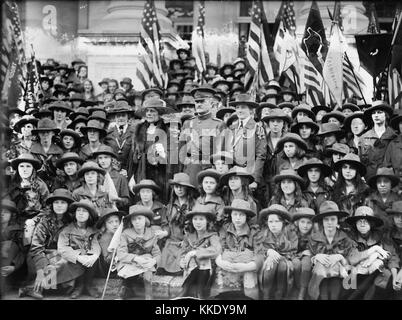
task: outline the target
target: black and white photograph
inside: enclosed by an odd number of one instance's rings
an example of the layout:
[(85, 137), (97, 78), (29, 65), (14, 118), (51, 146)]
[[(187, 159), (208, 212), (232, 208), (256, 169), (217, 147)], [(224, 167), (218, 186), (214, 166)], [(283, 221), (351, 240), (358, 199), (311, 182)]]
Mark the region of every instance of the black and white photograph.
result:
[[(110, 0), (6, 0), (1, 2), (0, 209), (0, 241), (1, 255), (0, 300), (17, 301), (130, 300), (153, 305), (150, 319), (174, 316), (178, 318), (226, 315), (250, 316), (254, 310), (246, 303), (286, 300), (402, 300), (402, 1), (352, 1)], [(197, 310), (185, 303), (197, 303)]]

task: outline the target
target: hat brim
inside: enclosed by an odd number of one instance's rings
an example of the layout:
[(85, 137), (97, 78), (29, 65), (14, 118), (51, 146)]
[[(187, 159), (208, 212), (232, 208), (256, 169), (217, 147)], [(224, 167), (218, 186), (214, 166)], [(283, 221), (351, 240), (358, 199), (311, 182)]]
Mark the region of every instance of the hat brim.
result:
[(292, 118), (296, 118), (297, 113), (300, 112), (304, 112), (309, 118), (314, 119), (315, 117), (315, 116), (314, 112), (308, 109), (304, 108), (299, 108), (295, 107), (297, 108), (293, 109), (291, 114), (292, 116)]
[(261, 119), (262, 121), (267, 123), (271, 120), (275, 119), (279, 119), (284, 121), (288, 123), (289, 124), (293, 121), (287, 116), (278, 116), (272, 115), (268, 115), (266, 116)]
[(62, 170), (63, 170), (64, 164), (71, 161), (75, 162), (81, 165), (84, 161), (82, 158), (78, 157), (65, 157), (67, 158), (62, 158), (57, 161), (56, 163), (56, 167)]
[(260, 211), (259, 216), (259, 222), (260, 224), (264, 223), (268, 215), (275, 214), (279, 216), (283, 219), (290, 222), (291, 220), (291, 216), (286, 212), (279, 210), (269, 210), (268, 208)]
[(216, 112), (216, 117), (222, 120), (223, 120), (224, 115), (227, 113), (233, 113), (237, 111), (231, 108), (222, 108), (220, 109)]
[(325, 177), (327, 177), (331, 175), (332, 174), (332, 170), (331, 167), (328, 166), (323, 163), (321, 164), (317, 163), (315, 164), (309, 164), (301, 165), (297, 170), (300, 176), (305, 176), (307, 175), (307, 171), (312, 168), (318, 168), (321, 170), (321, 174)]
[[(39, 133), (44, 132), (52, 131), (56, 134), (58, 134), (60, 131), (60, 129), (56, 128), (36, 128), (38, 129), (33, 129), (31, 132), (32, 135), (35, 135)], [(35, 116), (37, 115), (36, 113)]]
[(21, 132), (22, 127), (25, 125), (30, 123), (31, 124), (35, 126), (36, 126), (39, 120), (37, 118), (33, 118), (31, 119), (22, 119), (17, 122), (14, 126), (14, 130), (17, 132)]
[(234, 101), (229, 103), (229, 106), (231, 106), (235, 107), (239, 105), (246, 105), (250, 108), (254, 109), (258, 107), (259, 105), (258, 103), (249, 101)]
[(390, 179), (391, 183), (391, 188), (397, 187), (400, 181), (398, 177), (394, 175), (379, 174), (381, 175), (376, 175), (369, 178), (368, 180), (368, 184), (373, 190), (377, 189), (377, 179), (381, 177), (384, 177)]
[(307, 214), (302, 214), (304, 213), (299, 214), (297, 213), (293, 215), (292, 220), (293, 222), (303, 218), (307, 218), (311, 220), (315, 217), (315, 215)]
[(86, 127), (81, 127), (80, 130), (83, 135), (86, 135), (88, 131), (88, 130), (92, 129), (93, 130), (98, 130), (96, 131), (100, 132), (100, 137), (104, 137), (108, 134), (107, 133), (105, 129), (101, 129), (97, 127), (93, 127), (85, 126)]
[(273, 178), (274, 183), (277, 183), (285, 179), (289, 179), (294, 180), (298, 182), (303, 189), (305, 185), (305, 182), (302, 177), (295, 175), (279, 175), (281, 174), (277, 175)]
[(332, 111), (332, 109), (328, 107), (324, 106), (313, 106), (315, 107), (311, 107), (313, 108), (311, 109), (316, 116), (318, 112), (322, 110), (327, 112), (328, 113)]
[(324, 131), (326, 132), (322, 131), (320, 132), (319, 130), (316, 135), (317, 136), (323, 136), (329, 134), (333, 134), (339, 137), (343, 137), (345, 134), (345, 132), (341, 129), (335, 129), (337, 130)]
[(307, 144), (300, 138), (301, 139), (296, 139), (292, 137), (285, 137), (278, 141), (276, 148), (276, 153), (281, 152), (279, 151), (283, 150), (284, 144), (287, 142), (292, 142), (294, 143), (301, 148), (306, 151), (308, 148)]
[(20, 163), (26, 162), (32, 164), (32, 165), (36, 171), (37, 170), (42, 167), (40, 166), (42, 165), (40, 161), (35, 159), (28, 159), (16, 158), (12, 160), (11, 161), (11, 165), (14, 170), (17, 170)]
[(98, 216), (98, 214), (95, 208), (85, 203), (79, 202), (73, 202), (70, 206), (69, 210), (70, 210), (73, 214), (76, 209), (81, 207), (87, 210), (94, 219), (96, 219)]
[(73, 203), (74, 201), (74, 199), (66, 196), (50, 196), (46, 199), (45, 203), (48, 205), (53, 202), (57, 200), (61, 200), (65, 201), (69, 204)]
[(345, 222), (349, 224), (351, 226), (356, 226), (356, 222), (361, 219), (365, 219), (373, 223), (376, 228), (380, 227), (385, 224), (384, 223), (383, 220), (377, 217), (373, 216), (353, 216), (345, 219)]
[(335, 171), (339, 171), (342, 168), (343, 164), (350, 164), (355, 167), (358, 172), (361, 175), (359, 176), (364, 176), (366, 173), (366, 167), (360, 162), (354, 160), (342, 159), (341, 159), (334, 164), (334, 169)]
[(196, 187), (193, 185), (192, 184), (178, 181), (174, 181), (173, 179), (169, 179), (168, 183), (172, 186), (177, 185), (188, 187), (193, 189), (196, 190)]
[(62, 110), (66, 112), (67, 114), (71, 114), (69, 113), (73, 112), (73, 110), (69, 108), (61, 106), (50, 106), (49, 105), (48, 110), (52, 112), (55, 110)]
[(106, 173), (104, 169), (100, 168), (92, 167), (87, 167), (85, 168), (81, 168), (77, 173), (78, 177), (83, 177), (86, 172), (91, 171), (95, 171), (103, 175), (105, 175), (105, 173)]
[(254, 211), (247, 209), (238, 208), (229, 206), (225, 206), (224, 209), (224, 213), (228, 213), (230, 215), (232, 211), (239, 211), (244, 213), (248, 216), (246, 217), (251, 217), (249, 218), (256, 216), (256, 213)]
[(324, 217), (331, 216), (337, 216), (339, 220), (340, 219), (350, 216), (349, 215), (347, 212), (341, 211), (331, 211), (329, 212), (321, 213), (314, 216), (312, 219), (313, 222), (317, 222), (321, 221)]
[(61, 138), (65, 136), (70, 136), (74, 138), (76, 145), (76, 146), (80, 147), (81, 141), (81, 137), (78, 133), (73, 130), (72, 131), (68, 131), (62, 130), (59, 135), (60, 137)]
[(221, 175), (218, 173), (217, 172), (215, 173), (201, 171), (198, 175), (197, 178), (198, 184), (201, 185), (204, 178), (208, 176), (211, 177), (215, 178), (218, 183), (219, 183)]
[(119, 217), (121, 220), (126, 214), (126, 213), (122, 211), (117, 211), (116, 209), (116, 211), (108, 213), (108, 214), (99, 217), (99, 218), (95, 225), (97, 229), (100, 229), (107, 218), (113, 215), (115, 215)]
[(107, 151), (95, 151), (97, 152), (93, 152), (92, 154), (95, 158), (100, 155), (108, 155), (112, 157), (112, 158), (116, 158), (117, 160), (117, 155), (115, 153)]
[(323, 123), (327, 123), (329, 119), (330, 118), (332, 117), (337, 119), (342, 125), (345, 119), (345, 117), (339, 114), (333, 114), (327, 113), (329, 114), (325, 114), (322, 118), (321, 122)]
[(133, 192), (136, 193), (140, 191), (142, 189), (146, 188), (151, 189), (158, 193), (162, 191), (161, 190), (157, 185), (147, 184), (138, 184), (133, 187)]
[(291, 132), (294, 133), (299, 134), (299, 130), (302, 125), (305, 125), (311, 128), (313, 132), (312, 134), (314, 134), (318, 132), (319, 131), (319, 127), (316, 123), (312, 122), (301, 122), (303, 123), (298, 123), (294, 124), (291, 128)]
[(159, 115), (175, 113), (175, 110), (169, 107), (153, 107), (150, 106), (146, 107), (141, 107), (139, 111), (137, 113), (144, 117), (145, 114), (147, 109), (151, 108), (157, 110)]
[(212, 212), (196, 211), (192, 211), (188, 213), (187, 213), (185, 217), (187, 221), (188, 220), (192, 219), (195, 215), (202, 215), (204, 216), (211, 221), (214, 221), (216, 218), (216, 214), (215, 216)]
[(243, 177), (248, 178), (250, 184), (254, 182), (254, 178), (251, 174), (245, 173), (231, 172), (230, 172), (223, 174), (220, 178), (220, 184), (223, 185), (227, 185), (230, 177), (235, 176)]

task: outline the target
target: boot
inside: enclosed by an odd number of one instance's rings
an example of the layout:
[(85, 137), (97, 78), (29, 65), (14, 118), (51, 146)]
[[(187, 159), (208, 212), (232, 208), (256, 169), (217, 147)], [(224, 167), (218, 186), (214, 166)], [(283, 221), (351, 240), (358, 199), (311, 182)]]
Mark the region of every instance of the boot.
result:
[(303, 300), (305, 299), (306, 289), (305, 287), (301, 287), (298, 294), (297, 300)]
[(78, 278), (80, 279), (77, 279), (75, 287), (73, 291), (70, 296), (71, 299), (76, 299), (80, 297), (84, 289), (84, 283), (82, 277)]
[(93, 267), (89, 268), (88, 268), (84, 274), (84, 286), (87, 292), (91, 297), (95, 298), (99, 298), (100, 296), (100, 294), (96, 287), (93, 284), (93, 280), (95, 272), (95, 268)]

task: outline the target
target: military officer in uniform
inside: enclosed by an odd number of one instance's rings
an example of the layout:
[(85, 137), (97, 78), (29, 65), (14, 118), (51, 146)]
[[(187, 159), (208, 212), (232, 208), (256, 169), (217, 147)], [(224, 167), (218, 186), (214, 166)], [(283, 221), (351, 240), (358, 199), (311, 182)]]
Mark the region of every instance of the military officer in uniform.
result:
[(183, 125), (180, 140), (179, 159), (182, 166), (182, 171), (186, 173), (190, 176), (190, 183), (197, 186), (197, 174), (201, 171), (211, 166), (210, 161), (210, 156), (218, 150), (219, 140), (219, 129), (221, 124), (221, 120), (213, 117), (211, 112), (213, 97), (216, 91), (209, 87), (205, 86), (191, 90), (195, 101), (195, 116), (185, 121)]

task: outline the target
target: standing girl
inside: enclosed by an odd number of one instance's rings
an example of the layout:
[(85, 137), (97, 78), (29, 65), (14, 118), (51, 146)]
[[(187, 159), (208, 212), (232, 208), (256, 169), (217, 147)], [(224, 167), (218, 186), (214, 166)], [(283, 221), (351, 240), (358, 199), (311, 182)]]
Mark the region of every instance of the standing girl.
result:
[(305, 159), (305, 153), (307, 150), (307, 145), (305, 141), (298, 135), (293, 133), (286, 133), (278, 142), (276, 149), (276, 153), (281, 153), (278, 157), (277, 168), (276, 167), (277, 172), (286, 169), (291, 169), (295, 170), (301, 165), (302, 165)]
[(57, 161), (56, 165), (59, 170), (63, 171), (64, 174), (62, 176), (61, 174), (56, 177), (53, 189), (63, 188), (67, 189), (71, 192), (80, 187), (81, 185), (80, 179), (78, 177), (78, 171), (83, 161), (77, 153), (72, 152), (68, 152), (62, 155), (60, 160)]

